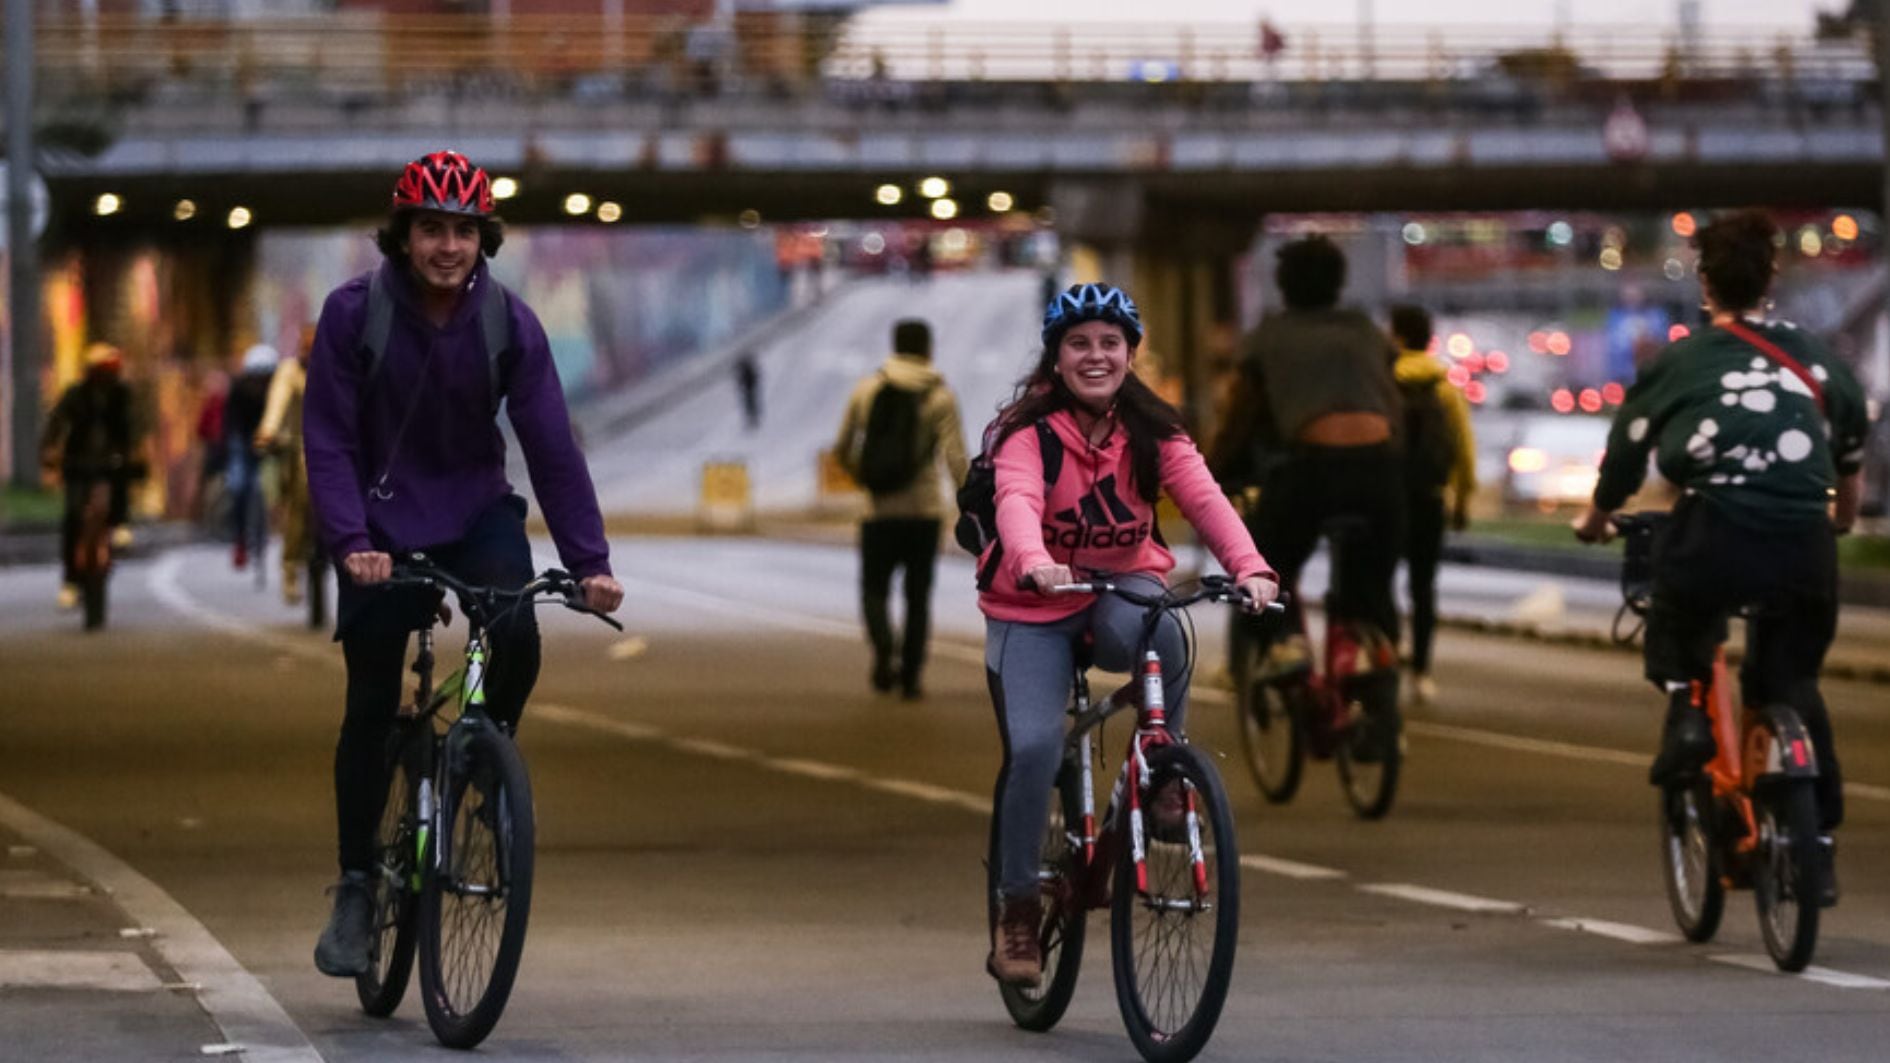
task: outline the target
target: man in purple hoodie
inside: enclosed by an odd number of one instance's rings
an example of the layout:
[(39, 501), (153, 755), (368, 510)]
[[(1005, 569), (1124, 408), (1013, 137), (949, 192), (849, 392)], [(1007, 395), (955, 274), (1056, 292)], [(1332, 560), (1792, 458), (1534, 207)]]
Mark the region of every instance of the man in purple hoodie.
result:
[[(373, 838), (387, 789), (382, 757), (398, 703), (408, 634), (424, 621), (429, 602), (416, 590), (375, 586), (390, 578), (394, 554), (420, 550), (468, 583), (516, 588), (531, 580), (536, 569), (523, 522), (527, 507), (508, 482), (496, 408), (503, 398), (562, 563), (581, 582), (587, 606), (608, 613), (621, 605), (623, 590), (611, 575), (601, 516), (585, 461), (575, 442), (543, 327), (523, 301), (492, 280), (486, 260), (503, 242), (487, 175), (458, 153), (440, 150), (408, 165), (395, 186), (389, 222), (376, 236), (385, 261), (330, 293), (322, 310), (309, 360), (304, 415), (304, 441), (310, 492), (324, 546), (335, 562), (339, 580), (337, 631), (347, 666), (346, 710), (336, 751), (335, 776), (341, 878), (332, 915), (315, 951), (317, 969), (332, 976), (352, 976), (367, 969), (372, 905), (368, 890)], [(515, 727), (539, 671), (539, 640), (533, 612), (522, 608), (489, 629), (493, 655), (485, 680), (488, 713), (505, 726)]]

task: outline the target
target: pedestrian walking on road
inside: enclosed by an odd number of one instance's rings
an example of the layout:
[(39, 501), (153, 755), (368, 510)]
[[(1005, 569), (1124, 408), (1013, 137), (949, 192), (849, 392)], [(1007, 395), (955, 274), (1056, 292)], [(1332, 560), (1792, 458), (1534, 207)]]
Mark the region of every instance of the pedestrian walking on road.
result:
[[(965, 478), (969, 465), (956, 398), (931, 363), (932, 335), (927, 322), (908, 318), (893, 326), (893, 353), (878, 370), (858, 383), (849, 401), (833, 451), (842, 468), (869, 492), (869, 510), (860, 530), (862, 611), (873, 656), (870, 678), (873, 689), (887, 693), (897, 687), (908, 701), (922, 697), (921, 677), (929, 634), (930, 603), (944, 506), (937, 468), (942, 461), (955, 489)], [(895, 640), (889, 614), (889, 598), (894, 571), (902, 571), (905, 605), (903, 639)]]
[(263, 414), (253, 439), (256, 452), (276, 457), (282, 543), (282, 593), (286, 604), (297, 605), (303, 600), (302, 575), (308, 569), (314, 551), (310, 526), (306, 463), (301, 444), (307, 354), (313, 339), (312, 329), (306, 328), (298, 357), (281, 360), (273, 373)]
[(273, 346), (256, 343), (245, 351), (240, 372), (231, 385), (224, 413), (227, 461), (225, 481), (229, 500), (234, 567), (239, 570), (246, 568), (252, 548), (259, 553), (267, 535), (267, 516), (264, 504), (261, 464), (266, 454), (257, 447), (256, 434), (262, 421), (279, 355)]
[(760, 375), (753, 351), (744, 351), (736, 363), (736, 376), (747, 429), (752, 432), (760, 427), (762, 415), (760, 392)]
[(1436, 582), (1446, 527), (1459, 532), (1468, 526), (1468, 506), (1476, 488), (1475, 455), (1468, 403), (1459, 389), (1448, 380), (1443, 363), (1429, 352), (1433, 331), (1431, 315), (1420, 307), (1400, 304), (1390, 311), (1390, 332), (1399, 349), (1392, 367), (1404, 405), (1403, 441), (1405, 454), (1406, 532), (1404, 552), (1411, 605), (1411, 660), (1412, 700), (1418, 705), (1432, 705), (1438, 694), (1431, 667), (1437, 612)]
[[(376, 238), (384, 259), (378, 268), (342, 284), (325, 301), (310, 354), (304, 406), (304, 447), (313, 509), (338, 576), (337, 630), (347, 667), (346, 705), (334, 767), (340, 868), (333, 913), (315, 951), (316, 966), (326, 975), (352, 977), (368, 968), (374, 835), (387, 789), (383, 757), (400, 698), (408, 635), (424, 621), (435, 600), (416, 588), (375, 586), (391, 578), (394, 555), (418, 550), (468, 584), (517, 589), (533, 578), (536, 567), (524, 523), (527, 505), (506, 480), (505, 443), (495, 418), (502, 398), (563, 567), (580, 580), (586, 606), (607, 613), (621, 605), (622, 587), (611, 577), (607, 544), (594, 488), (576, 442), (543, 326), (527, 304), (492, 279), (487, 260), (503, 243), (487, 174), (458, 153), (442, 150), (408, 164), (395, 187), (389, 219)], [(533, 611), (513, 610), (489, 626), (490, 658), (484, 681), (489, 716), (504, 728), (515, 728), (538, 675), (541, 647)]]

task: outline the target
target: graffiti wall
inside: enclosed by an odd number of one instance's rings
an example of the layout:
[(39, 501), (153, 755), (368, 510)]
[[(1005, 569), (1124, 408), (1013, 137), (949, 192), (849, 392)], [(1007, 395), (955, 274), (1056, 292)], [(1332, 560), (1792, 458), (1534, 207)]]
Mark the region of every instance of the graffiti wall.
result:
[[(569, 230), (511, 231), (492, 265), (498, 278), (532, 306), (545, 327), (566, 393), (573, 401), (636, 383), (665, 366), (724, 342), (748, 325), (786, 306), (788, 287), (777, 265), (773, 237), (767, 232), (590, 228)], [(379, 254), (363, 231), (326, 231), (317, 233), (271, 232), (260, 237), (250, 300), (255, 334), (285, 350), (293, 350), (303, 325), (316, 319), (326, 293), (343, 280), (377, 265)]]

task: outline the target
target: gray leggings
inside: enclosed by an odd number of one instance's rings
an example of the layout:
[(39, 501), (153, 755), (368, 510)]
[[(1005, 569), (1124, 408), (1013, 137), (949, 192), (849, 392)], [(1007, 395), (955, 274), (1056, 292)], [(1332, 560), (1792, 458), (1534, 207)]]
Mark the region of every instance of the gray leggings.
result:
[[(1065, 736), (1064, 715), (1071, 699), (1077, 647), (1085, 632), (1094, 634), (1093, 664), (1109, 672), (1133, 672), (1144, 610), (1111, 596), (1102, 596), (1090, 607), (1063, 620), (1047, 623), (987, 620), (986, 674), (1003, 743), (1003, 763), (996, 781), (987, 878), (993, 896), (1024, 897), (1034, 895), (1051, 794)], [(1185, 644), (1178, 621), (1170, 614), (1156, 631), (1155, 646), (1163, 667), (1165, 705), (1170, 731), (1182, 733), (1189, 677), (1184, 671)], [(1116, 583), (1141, 593), (1158, 593), (1164, 585), (1152, 576), (1117, 577)]]

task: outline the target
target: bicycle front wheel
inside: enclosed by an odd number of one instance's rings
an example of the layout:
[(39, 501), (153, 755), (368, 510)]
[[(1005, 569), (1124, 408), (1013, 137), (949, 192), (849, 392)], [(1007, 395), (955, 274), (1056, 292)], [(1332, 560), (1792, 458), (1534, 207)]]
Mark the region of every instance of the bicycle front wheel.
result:
[(1820, 913), (1821, 870), (1818, 855), (1818, 818), (1815, 798), (1810, 781), (1775, 782), (1754, 795), (1760, 825), (1754, 884), (1761, 930), (1768, 952), (1778, 969), (1792, 973), (1805, 969), (1815, 949)]
[(1402, 722), (1397, 703), (1396, 672), (1386, 672), (1354, 677), (1341, 688), (1347, 700), (1349, 724), (1336, 746), (1337, 767), (1345, 797), (1359, 818), (1374, 820), (1386, 816), (1394, 800), (1401, 771), (1403, 748)]
[(1231, 980), (1239, 923), (1239, 862), (1233, 820), (1222, 782), (1210, 762), (1190, 746), (1173, 744), (1150, 753), (1151, 784), (1144, 798), (1146, 888), (1140, 888), (1132, 846), (1124, 845), (1117, 869), (1111, 916), (1113, 965), (1118, 1004), (1128, 1032), (1138, 1051), (1152, 1063), (1178, 1063), (1193, 1058), (1207, 1043), (1218, 1021)]
[(420, 899), (422, 996), (429, 1025), (443, 1045), (468, 1049), (480, 1043), (495, 1026), (510, 995), (523, 947), (531, 899), (535, 836), (533, 806), (525, 766), (513, 743), (494, 726), (484, 725), (457, 736), (449, 732), (446, 753), (454, 768), (440, 807), (441, 837), (436, 840), (437, 864)]
[(415, 899), (420, 889), (421, 866), (418, 797), (422, 766), (422, 744), (431, 740), (430, 732), (410, 724), (397, 725), (390, 758), (387, 795), (375, 841), (376, 868), (371, 886), (374, 909), (374, 934), (370, 944), (370, 968), (356, 977), (356, 989), (362, 1008), (367, 1014), (379, 1017), (391, 1015), (403, 997), (411, 975), (417, 936)]
[(1000, 983), (1000, 995), (1014, 1022), (1021, 1028), (1038, 1032), (1050, 1030), (1061, 1019), (1071, 1001), (1080, 970), (1086, 935), (1086, 915), (1081, 878), (1082, 856), (1080, 847), (1083, 801), (1080, 766), (1067, 757), (1057, 777), (1041, 861), (1043, 920), (1038, 936), (1044, 965), (1042, 982), (1034, 988)]
[(1264, 798), (1271, 803), (1280, 804), (1292, 800), (1300, 784), (1306, 755), (1298, 711), (1308, 690), (1303, 679), (1270, 682), (1257, 677), (1260, 652), (1251, 648), (1236, 669), (1237, 709), (1241, 749), (1248, 768)]
[(1717, 837), (1717, 804), (1711, 781), (1703, 777), (1687, 785), (1662, 787), (1660, 820), (1663, 875), (1670, 908), (1676, 923), (1688, 941), (1704, 942), (1714, 937), (1722, 915), (1725, 891), (1720, 875)]

